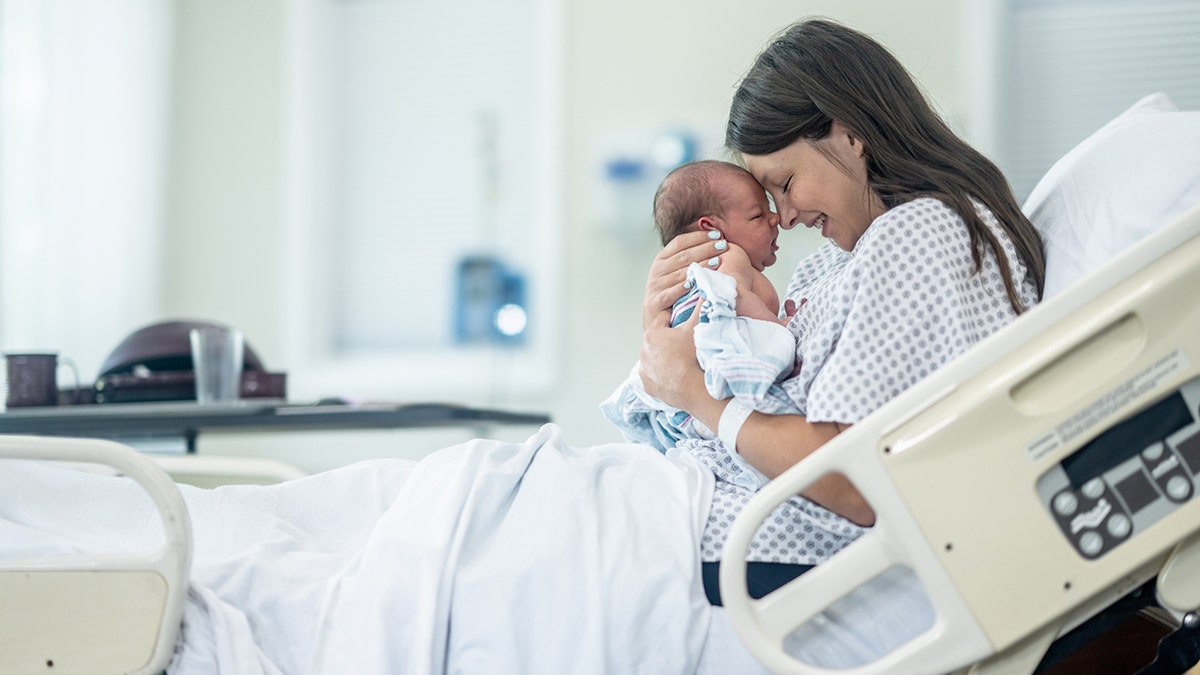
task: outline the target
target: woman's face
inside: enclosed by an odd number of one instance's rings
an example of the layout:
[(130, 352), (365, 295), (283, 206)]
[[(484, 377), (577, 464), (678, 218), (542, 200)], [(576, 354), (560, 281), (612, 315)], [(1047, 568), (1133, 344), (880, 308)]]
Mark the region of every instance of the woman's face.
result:
[(863, 143), (838, 122), (834, 122), (829, 136), (819, 141), (800, 139), (785, 148), (767, 155), (744, 155), (746, 166), (772, 197), (783, 229), (790, 229), (799, 224), (820, 230), (822, 235), (844, 250), (851, 251), (872, 221), (885, 211), (881, 201), (868, 186)]

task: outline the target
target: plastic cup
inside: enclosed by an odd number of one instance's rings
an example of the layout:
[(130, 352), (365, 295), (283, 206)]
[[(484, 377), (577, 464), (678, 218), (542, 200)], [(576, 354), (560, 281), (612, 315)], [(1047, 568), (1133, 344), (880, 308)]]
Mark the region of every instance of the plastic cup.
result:
[(233, 328), (205, 327), (190, 330), (191, 349), (195, 375), (195, 390), (197, 402), (201, 404), (236, 401), (239, 397), (244, 355), (244, 338), (241, 332)]

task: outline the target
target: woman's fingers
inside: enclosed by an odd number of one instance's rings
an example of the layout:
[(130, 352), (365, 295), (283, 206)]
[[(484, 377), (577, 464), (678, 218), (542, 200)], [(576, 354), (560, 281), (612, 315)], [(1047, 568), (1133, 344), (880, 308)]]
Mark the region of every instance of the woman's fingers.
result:
[(668, 309), (658, 313), (655, 318), (654, 323), (655, 326), (661, 328), (671, 328), (672, 311)]
[(727, 248), (727, 242), (723, 240), (720, 232), (716, 230), (705, 230), (685, 233), (671, 239), (657, 258), (670, 260), (671, 269), (679, 267), (686, 268), (691, 262), (701, 262), (718, 255)]
[(639, 361), (639, 374), (648, 393), (674, 405), (682, 401), (681, 393), (686, 391), (695, 370), (702, 380), (703, 376), (696, 359), (693, 331), (698, 322), (700, 313), (697, 308), (687, 320), (674, 328), (670, 326), (671, 314), (669, 310), (658, 314), (644, 334)]
[(729, 247), (725, 239), (720, 239), (720, 233), (714, 230), (684, 233), (670, 241), (656, 257), (649, 271), (643, 305), (643, 325), (645, 329), (658, 313), (670, 307), (684, 292), (688, 266), (694, 262), (704, 263), (714, 268), (719, 266), (721, 253)]
[(664, 312), (668, 313), (676, 300), (683, 296), (687, 289), (685, 285), (687, 277), (686, 268), (657, 278), (653, 277), (648, 283), (643, 305), (643, 328), (647, 328), (656, 316)]

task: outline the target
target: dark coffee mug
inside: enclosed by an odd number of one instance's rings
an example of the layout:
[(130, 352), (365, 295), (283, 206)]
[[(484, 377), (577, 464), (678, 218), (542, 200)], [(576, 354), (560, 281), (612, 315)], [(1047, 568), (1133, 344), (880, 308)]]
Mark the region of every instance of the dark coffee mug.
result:
[[(58, 404), (57, 370), (60, 365), (58, 355), (54, 353), (9, 353), (5, 355), (6, 374), (6, 406), (10, 408), (18, 407), (51, 406)], [(74, 364), (64, 357), (62, 365), (67, 365), (74, 371)]]

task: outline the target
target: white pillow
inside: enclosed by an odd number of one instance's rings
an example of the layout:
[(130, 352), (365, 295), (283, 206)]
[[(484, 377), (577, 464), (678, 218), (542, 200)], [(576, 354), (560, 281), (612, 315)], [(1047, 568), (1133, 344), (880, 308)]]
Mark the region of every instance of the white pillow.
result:
[(1101, 265), (1149, 233), (1200, 204), (1200, 112), (1179, 112), (1165, 94), (1158, 93), (1145, 97), (1090, 136), (1055, 163), (1026, 200), (1023, 210), (1044, 237), (1047, 266), (1044, 297), (1049, 297)]

